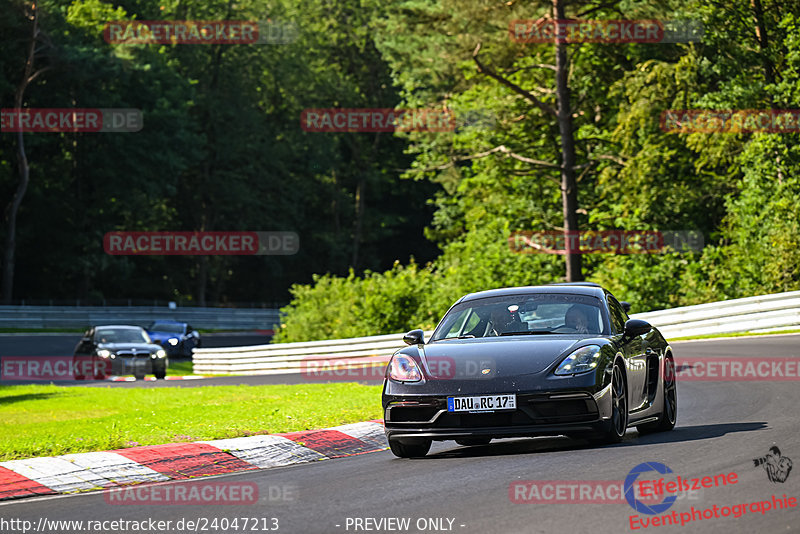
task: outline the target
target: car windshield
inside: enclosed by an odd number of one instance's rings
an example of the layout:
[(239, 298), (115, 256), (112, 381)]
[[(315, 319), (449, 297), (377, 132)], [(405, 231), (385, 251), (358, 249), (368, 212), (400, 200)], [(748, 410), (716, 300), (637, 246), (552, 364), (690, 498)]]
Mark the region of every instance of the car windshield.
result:
[(595, 297), (569, 294), (524, 294), (485, 298), (467, 301), (454, 306), (446, 315), (432, 337), (431, 341), (456, 338), (476, 338), (515, 335), (578, 334), (601, 334), (605, 331), (600, 299)]
[(152, 324), (149, 330), (153, 331), (183, 334), (183, 325), (176, 323), (163, 323), (157, 322)]
[(96, 330), (95, 339), (97, 343), (150, 343), (151, 341), (144, 330), (127, 328), (125, 329), (108, 329)]

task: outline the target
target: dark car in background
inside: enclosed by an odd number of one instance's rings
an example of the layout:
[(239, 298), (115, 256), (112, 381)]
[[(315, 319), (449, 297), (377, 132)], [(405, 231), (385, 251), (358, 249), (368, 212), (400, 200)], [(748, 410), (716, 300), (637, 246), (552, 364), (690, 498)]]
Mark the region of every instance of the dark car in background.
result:
[[(88, 328), (75, 348), (73, 359), (84, 360), (91, 359), (93, 363), (100, 364), (93, 367), (100, 369), (107, 368), (112, 375), (125, 375), (132, 374), (138, 379), (143, 379), (147, 374), (152, 374), (158, 379), (165, 378), (168, 365), (168, 357), (166, 352), (160, 345), (153, 343), (147, 333), (142, 327), (125, 325), (105, 325)], [(90, 378), (78, 375), (77, 379)], [(102, 378), (97, 375), (92, 378)]]
[(169, 356), (176, 356), (191, 357), (194, 348), (200, 348), (200, 336), (198, 332), (192, 328), (189, 324), (182, 322), (166, 320), (156, 320), (147, 329), (148, 334), (154, 343), (161, 345), (165, 350)]
[(672, 349), (658, 330), (643, 320), (629, 319), (621, 303), (597, 284), (580, 284), (506, 288), (465, 295), (449, 309), (426, 344), (421, 329), (407, 333), (403, 339), (409, 346), (394, 353), (387, 368), (382, 398), (386, 434), (392, 452), (399, 457), (425, 456), (434, 440), (453, 440), (462, 445), (486, 445), (494, 438), (548, 435), (563, 435), (603, 443), (618, 443), (632, 425), (641, 433), (672, 430), (677, 418), (677, 397)]

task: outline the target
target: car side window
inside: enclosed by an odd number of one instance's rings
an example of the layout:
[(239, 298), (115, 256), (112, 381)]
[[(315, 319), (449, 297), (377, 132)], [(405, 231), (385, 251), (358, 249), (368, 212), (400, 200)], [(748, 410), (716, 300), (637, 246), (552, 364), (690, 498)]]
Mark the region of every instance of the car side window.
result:
[(627, 320), (627, 316), (621, 306), (615, 298), (610, 295), (607, 296), (611, 322), (615, 333), (621, 334), (624, 330), (624, 325)]

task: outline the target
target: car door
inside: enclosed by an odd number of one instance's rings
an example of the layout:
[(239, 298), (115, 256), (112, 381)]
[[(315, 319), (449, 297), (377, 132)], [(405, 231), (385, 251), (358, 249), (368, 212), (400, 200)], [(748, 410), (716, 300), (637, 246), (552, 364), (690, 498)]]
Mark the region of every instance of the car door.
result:
[[(647, 371), (644, 336), (635, 336), (634, 338), (622, 338), (622, 351), (626, 361), (628, 386), (628, 405), (630, 413), (646, 407)], [(612, 325), (617, 333), (621, 334), (624, 330), (624, 325), (628, 317), (621, 305), (611, 294), (607, 296)]]

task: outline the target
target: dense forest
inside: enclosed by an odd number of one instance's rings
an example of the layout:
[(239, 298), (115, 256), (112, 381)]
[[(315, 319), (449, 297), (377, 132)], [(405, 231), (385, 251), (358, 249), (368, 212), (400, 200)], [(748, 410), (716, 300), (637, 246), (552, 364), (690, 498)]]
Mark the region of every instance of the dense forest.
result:
[[(3, 108), (136, 108), (143, 112), (144, 127), (136, 133), (0, 133), (0, 198), (3, 202), (4, 280), (13, 265), (13, 292), (4, 288), (3, 300), (170, 299), (186, 304), (291, 301), (279, 339), (292, 340), (389, 333), (432, 324), (463, 293), (495, 287), (585, 279), (603, 284), (641, 311), (800, 288), (800, 125), (775, 128), (668, 129), (663, 120), (669, 110), (797, 110), (800, 106), (800, 3), (768, 0), (581, 1), (399, 0), (217, 1), (29, 2), (2, 0), (0, 87)], [(208, 230), (295, 231), (300, 237), (300, 252), (291, 256), (109, 256), (101, 244), (107, 231)], [(526, 254), (509, 247), (509, 238), (522, 231), (572, 232), (589, 230), (692, 231), (702, 235), (703, 248), (651, 254)], [(293, 28), (291, 38), (256, 44), (137, 44), (103, 38), (107, 22), (135, 20), (261, 21)], [(438, 109), (453, 114), (455, 126), (444, 131), (314, 131), (301, 121), (311, 109)], [(655, 40), (541, 38), (542, 21), (662, 21), (694, 32)], [(13, 218), (21, 182), (19, 139), (23, 139), (30, 180)]]

